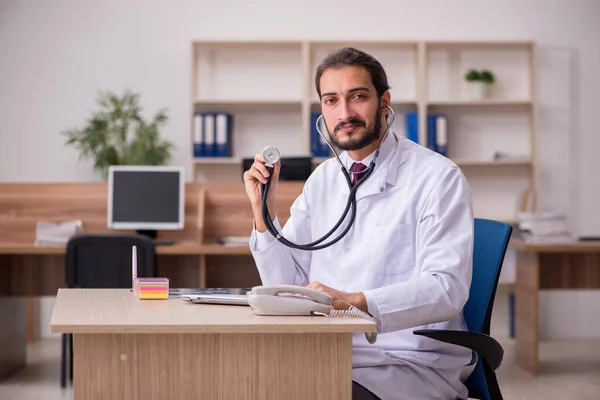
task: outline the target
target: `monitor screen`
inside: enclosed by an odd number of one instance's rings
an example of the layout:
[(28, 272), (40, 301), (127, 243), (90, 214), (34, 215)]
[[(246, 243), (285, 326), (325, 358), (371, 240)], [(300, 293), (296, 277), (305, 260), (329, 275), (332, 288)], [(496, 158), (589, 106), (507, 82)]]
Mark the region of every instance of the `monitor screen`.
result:
[(184, 228), (184, 214), (185, 180), (183, 167), (151, 166), (113, 166), (109, 168), (108, 197), (108, 227), (114, 229), (159, 230), (179, 230)]

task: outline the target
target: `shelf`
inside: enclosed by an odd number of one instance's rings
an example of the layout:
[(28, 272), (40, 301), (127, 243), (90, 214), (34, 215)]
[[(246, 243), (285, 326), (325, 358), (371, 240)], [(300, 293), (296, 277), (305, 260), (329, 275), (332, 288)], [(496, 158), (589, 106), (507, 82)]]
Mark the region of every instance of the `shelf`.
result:
[(282, 93), (293, 99), (299, 99), (303, 97), (302, 87), (303, 83), (302, 52), (302, 42), (226, 42), (220, 43), (214, 42), (193, 42), (192, 51), (192, 98), (197, 100), (206, 99), (228, 99), (251, 98), (259, 102), (272, 100), (280, 97)]
[(194, 101), (194, 105), (201, 106), (301, 106), (302, 102), (301, 100), (292, 100), (288, 99), (276, 100), (261, 99), (257, 100), (253, 99), (198, 99)]
[(529, 100), (513, 100), (491, 99), (486, 100), (474, 100), (476, 101), (468, 100), (433, 100), (426, 103), (429, 106), (462, 106), (460, 107), (469, 106), (531, 106), (533, 103)]
[[(391, 105), (392, 107), (397, 106), (417, 106), (418, 103), (417, 100), (405, 99), (397, 99), (391, 98)], [(320, 106), (320, 101), (317, 99), (312, 99), (310, 104), (312, 105), (310, 106)]]
[(418, 76), (417, 63), (418, 42), (404, 42), (352, 41), (344, 40), (342, 41), (322, 41), (310, 42), (310, 57), (309, 64), (311, 81), (310, 86), (310, 94), (311, 103), (319, 103), (314, 82), (314, 74), (319, 64), (331, 51), (345, 46), (355, 47), (374, 56), (382, 65), (386, 71), (392, 100), (395, 104), (394, 99), (412, 99), (417, 97)]
[(508, 158), (504, 159), (496, 160), (492, 160), (460, 159), (451, 159), (454, 163), (461, 167), (491, 167), (514, 166), (525, 166), (529, 167), (533, 164), (530, 159), (522, 158)]
[[(320, 113), (321, 107), (314, 83), (316, 68), (331, 51), (346, 46), (355, 47), (372, 55), (383, 65), (389, 80), (392, 105), (397, 117), (390, 128), (402, 136), (407, 136), (407, 125), (412, 130), (417, 125), (420, 144), (427, 147), (428, 113), (446, 116), (446, 139), (449, 157), (462, 169), (472, 189), (476, 215), (488, 215), (510, 219), (518, 207), (520, 195), (524, 190), (539, 191), (537, 144), (538, 118), (537, 114), (538, 70), (535, 41), (444, 41), (435, 39), (431, 41), (304, 40), (222, 41), (214, 40), (192, 42), (190, 100), (192, 112), (224, 112), (232, 115), (232, 158), (192, 158), (193, 179), (201, 181), (239, 181), (242, 159), (261, 152), (265, 145), (277, 146), (283, 156), (310, 156), (313, 130), (312, 113)], [(497, 79), (488, 94), (478, 99), (464, 76), (469, 69), (491, 70)], [(331, 157), (312, 157), (313, 167), (322, 163)], [(417, 121), (405, 119), (409, 112), (418, 112)], [(496, 154), (507, 155), (497, 160), (493, 159)]]
[(523, 47), (528, 48), (533, 46), (536, 44), (531, 41), (426, 41), (425, 45), (430, 48), (500, 48), (516, 48)]
[(203, 157), (199, 158), (194, 158), (193, 163), (196, 164), (240, 164), (242, 161), (242, 159), (238, 157)]

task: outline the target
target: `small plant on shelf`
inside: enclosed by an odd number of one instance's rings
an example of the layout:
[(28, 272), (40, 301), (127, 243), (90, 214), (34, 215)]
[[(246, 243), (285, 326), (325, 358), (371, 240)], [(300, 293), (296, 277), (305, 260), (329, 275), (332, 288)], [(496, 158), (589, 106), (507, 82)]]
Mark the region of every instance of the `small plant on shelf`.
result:
[(479, 100), (488, 97), (490, 92), (491, 85), (495, 82), (495, 78), (494, 74), (490, 71), (485, 69), (479, 71), (475, 69), (470, 69), (465, 75), (465, 79), (468, 83), (468, 89), (469, 97), (473, 100)]
[(160, 138), (159, 127), (169, 121), (165, 110), (161, 110), (156, 113), (151, 121), (146, 121), (141, 114), (140, 95), (127, 90), (121, 97), (111, 92), (100, 92), (97, 102), (101, 109), (93, 113), (85, 126), (80, 129), (70, 129), (63, 133), (67, 138), (66, 144), (74, 147), (80, 151), (80, 158), (92, 158), (94, 162), (94, 168), (107, 178), (109, 165), (163, 165), (168, 162), (173, 145), (169, 142)]

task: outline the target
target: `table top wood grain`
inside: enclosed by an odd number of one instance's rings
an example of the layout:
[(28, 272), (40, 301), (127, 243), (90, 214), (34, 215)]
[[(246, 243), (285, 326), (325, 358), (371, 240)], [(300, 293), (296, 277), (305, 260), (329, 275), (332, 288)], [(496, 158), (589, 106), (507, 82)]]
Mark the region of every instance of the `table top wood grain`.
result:
[(366, 319), (345, 317), (305, 316), (258, 316), (247, 306), (197, 304), (188, 302), (180, 298), (170, 298), (166, 300), (138, 300), (129, 289), (59, 289), (50, 322), (52, 332), (69, 333), (305, 333), (328, 332), (335, 333), (372, 332), (376, 331), (376, 325)]

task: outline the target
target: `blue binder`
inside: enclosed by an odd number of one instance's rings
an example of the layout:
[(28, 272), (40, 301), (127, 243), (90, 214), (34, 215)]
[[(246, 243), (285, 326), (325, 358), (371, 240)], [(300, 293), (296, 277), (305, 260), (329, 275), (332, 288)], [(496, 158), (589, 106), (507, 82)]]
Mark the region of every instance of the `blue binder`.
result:
[(192, 123), (193, 147), (193, 154), (194, 158), (199, 158), (205, 156), (204, 133), (204, 120), (203, 113), (197, 112), (193, 114)]
[[(310, 131), (311, 135), (310, 139), (311, 147), (311, 153), (313, 157), (328, 157), (331, 155), (331, 151), (325, 140), (320, 135), (316, 128), (316, 123), (318, 118), (321, 114), (317, 112), (315, 113), (311, 113), (311, 122)], [(320, 129), (323, 134), (327, 137), (328, 133), (323, 120), (321, 120)]]
[[(447, 152), (447, 129), (444, 132), (438, 132), (438, 125), (443, 118), (444, 126), (447, 128), (447, 116), (440, 114), (428, 114), (426, 120), (426, 127), (427, 131), (425, 136), (427, 140), (427, 147), (432, 150), (446, 156)], [(426, 145), (419, 142), (419, 137), (418, 112), (411, 112), (406, 115), (406, 126), (407, 138), (412, 141), (421, 145)]]
[(204, 113), (203, 118), (204, 144), (205, 148), (204, 157), (213, 157), (216, 155), (215, 146), (216, 135), (215, 114), (211, 113)]
[(231, 114), (221, 112), (215, 114), (214, 123), (215, 121), (215, 136), (214, 157), (232, 157), (232, 126), (233, 118)]

